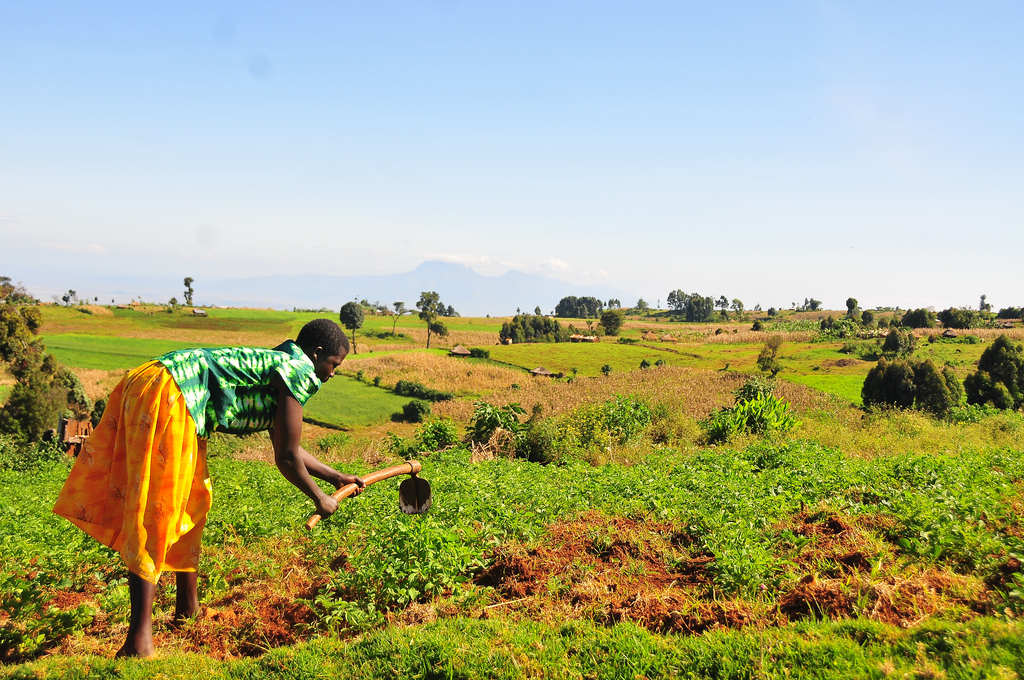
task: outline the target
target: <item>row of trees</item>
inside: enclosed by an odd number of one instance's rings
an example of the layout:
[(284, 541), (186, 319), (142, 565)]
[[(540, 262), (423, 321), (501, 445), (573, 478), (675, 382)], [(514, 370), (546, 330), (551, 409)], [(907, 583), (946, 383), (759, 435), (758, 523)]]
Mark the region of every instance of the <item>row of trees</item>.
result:
[(949, 366), (938, 369), (931, 360), (915, 361), (911, 359), (882, 357), (869, 372), (862, 387), (862, 399), (866, 407), (877, 406), (920, 409), (941, 417), (947, 415), (951, 409), (959, 403), (964, 393), (968, 404), (992, 406), (1001, 409), (1015, 409), (1024, 407), (1024, 346), (1013, 343), (1006, 335), (1001, 335), (981, 354), (977, 371), (967, 376), (962, 386)]
[[(448, 336), (448, 330), (444, 323), (440, 321), (440, 317), (456, 317), (460, 314), (450, 305), (446, 305), (440, 300), (439, 295), (436, 291), (423, 291), (416, 305), (419, 318), (427, 324), (427, 347), (429, 349), (432, 335), (443, 337)], [(341, 308), (339, 314), (339, 322), (352, 333), (353, 353), (357, 353), (356, 331), (363, 326), (367, 304), (364, 300), (360, 302), (353, 301), (345, 303)], [(407, 309), (404, 301), (394, 301), (392, 337), (394, 336), (398, 320), (403, 315), (412, 311)], [(378, 308), (387, 306), (376, 303)]]

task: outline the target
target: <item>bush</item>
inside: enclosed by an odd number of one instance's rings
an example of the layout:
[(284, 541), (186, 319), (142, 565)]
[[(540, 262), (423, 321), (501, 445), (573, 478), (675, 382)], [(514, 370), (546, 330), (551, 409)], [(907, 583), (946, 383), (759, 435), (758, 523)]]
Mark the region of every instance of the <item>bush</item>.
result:
[(917, 346), (917, 339), (913, 334), (904, 332), (897, 328), (892, 328), (887, 335), (882, 345), (882, 350), (883, 354), (905, 358), (912, 354)]
[(1005, 409), (1018, 408), (1024, 405), (1024, 349), (1021, 345), (1012, 343), (1006, 335), (1000, 335), (982, 354), (978, 362), (978, 371), (967, 377), (964, 383), (968, 404), (990, 404), (996, 408)]
[(428, 402), (416, 399), (413, 399), (404, 405), (401, 413), (393, 415), (393, 419), (399, 419), (407, 421), (405, 422), (418, 423), (423, 422), (425, 418), (431, 414), (431, 407)]
[(483, 348), (470, 348), (470, 358), (490, 359), (490, 350)]
[(930, 359), (915, 363), (899, 359), (887, 360), (883, 357), (869, 372), (862, 387), (862, 399), (865, 407), (902, 408), (917, 408), (938, 417), (946, 417), (952, 408), (958, 405), (962, 394), (961, 386), (952, 369), (946, 365), (940, 372)]
[(398, 380), (393, 391), (398, 395), (413, 397), (417, 399), (429, 401), (446, 401), (454, 399), (454, 393), (432, 389), (416, 381)]
[(39, 441), (30, 443), (11, 435), (0, 435), (0, 470), (19, 472), (30, 472), (59, 462), (70, 466), (74, 460), (66, 454), (60, 442), (53, 440), (47, 442)]
[(419, 451), (436, 451), (458, 443), (459, 439), (458, 429), (454, 421), (450, 418), (439, 418), (423, 424), (416, 432)]
[(519, 421), (519, 416), (525, 414), (525, 410), (517, 402), (502, 407), (498, 407), (483, 401), (476, 401), (474, 405), (474, 411), (467, 429), (467, 434), (470, 440), (479, 444), (486, 444), (499, 428), (509, 432), (517, 442), (525, 434), (523, 424)]

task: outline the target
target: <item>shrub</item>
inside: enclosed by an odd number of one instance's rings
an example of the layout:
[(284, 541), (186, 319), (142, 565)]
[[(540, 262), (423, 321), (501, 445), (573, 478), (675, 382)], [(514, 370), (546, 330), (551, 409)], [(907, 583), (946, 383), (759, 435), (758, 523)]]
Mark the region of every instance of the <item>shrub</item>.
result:
[(930, 359), (915, 363), (899, 359), (888, 360), (884, 357), (869, 371), (862, 388), (862, 399), (865, 407), (902, 408), (918, 408), (939, 417), (945, 417), (959, 402), (962, 392), (960, 384), (951, 368), (946, 366), (940, 372)]
[(496, 430), (500, 428), (510, 433), (516, 441), (524, 435), (523, 426), (518, 417), (525, 414), (525, 410), (517, 402), (502, 407), (498, 407), (483, 401), (476, 401), (474, 405), (474, 411), (467, 429), (467, 434), (471, 441), (481, 444), (487, 443), (491, 438)]
[(1021, 345), (1012, 343), (1006, 335), (1000, 335), (982, 354), (978, 362), (978, 371), (967, 377), (964, 383), (968, 404), (990, 404), (996, 408), (1005, 409), (1018, 408), (1024, 405), (1024, 349)]
[(0, 470), (4, 470), (16, 472), (30, 472), (57, 463), (71, 464), (74, 460), (66, 454), (59, 441), (53, 440), (47, 442), (39, 441), (31, 443), (10, 435), (0, 435)]
[(899, 359), (888, 361), (883, 357), (869, 372), (862, 387), (861, 395), (865, 407), (879, 406), (912, 408), (914, 400), (914, 372), (909, 362)]
[(440, 418), (424, 423), (416, 432), (419, 451), (436, 451), (458, 443), (459, 435), (455, 422), (449, 418)]
[(424, 422), (422, 421), (431, 414), (431, 408), (428, 402), (416, 399), (413, 399), (404, 405), (401, 414), (396, 413), (393, 417), (393, 420), (401, 419), (407, 422), (416, 423)]
[(470, 357), (475, 358), (486, 359), (490, 359), (490, 350), (483, 348), (470, 348)]
[(882, 345), (882, 354), (904, 358), (908, 357), (917, 348), (917, 338), (911, 333), (904, 332), (898, 328), (892, 328), (887, 335)]
[(600, 369), (603, 375), (607, 376), (611, 373), (613, 369), (612, 369), (611, 365), (606, 363)]
[(429, 401), (446, 401), (454, 399), (454, 393), (432, 389), (416, 381), (400, 380), (395, 385), (394, 392), (399, 395), (413, 397), (417, 399)]

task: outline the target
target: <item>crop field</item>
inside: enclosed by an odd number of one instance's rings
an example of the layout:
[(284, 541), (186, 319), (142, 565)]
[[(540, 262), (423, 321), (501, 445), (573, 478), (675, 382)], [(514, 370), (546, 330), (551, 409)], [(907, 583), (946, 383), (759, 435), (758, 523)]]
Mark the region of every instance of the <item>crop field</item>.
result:
[[(451, 328), (490, 352), (491, 359), (450, 357), (443, 349), (426, 350), (423, 325), (404, 316), (391, 339), (391, 319), (369, 316), (358, 337), (360, 350), (305, 408), (310, 422), (347, 429), (306, 428), (303, 446), (342, 470), (363, 473), (416, 457), (434, 492), (427, 514), (407, 516), (397, 510), (397, 478), (377, 483), (309, 532), (302, 526), (313, 505), (267, 461), (267, 438), (214, 436), (208, 448), (214, 503), (205, 532), (199, 579), (202, 615), (173, 627), (174, 578), (163, 576), (154, 613), (157, 658), (146, 661), (113, 659), (128, 626), (127, 573), (119, 557), (49, 511), (72, 462), (56, 449), (0, 440), (0, 678), (276, 677), (833, 678), (1008, 678), (1024, 676), (1024, 413), (962, 407), (946, 421), (913, 411), (866, 412), (856, 407), (874, 343), (811, 342), (805, 335), (788, 334), (778, 353), (782, 369), (772, 388), (793, 422), (783, 429), (743, 433), (711, 443), (708, 416), (734, 404), (763, 347), (744, 330), (694, 329), (683, 342), (645, 341), (646, 326), (670, 327), (685, 336), (688, 324), (633, 321), (623, 334), (639, 343), (496, 345), (501, 319), (460, 319)], [(217, 325), (194, 326), (131, 309), (105, 314), (47, 307), (42, 337), (49, 349), (98, 385), (175, 344), (245, 336), (275, 345), (315, 315), (255, 310), (209, 310)], [(952, 365), (963, 378), (988, 342), (922, 341), (914, 355)], [(399, 380), (453, 394), (431, 404), (432, 415), (420, 424), (389, 421), (410, 399), (393, 392)], [(539, 365), (567, 373), (563, 380), (530, 376), (526, 371)], [(484, 422), (502, 423), (477, 436)]]

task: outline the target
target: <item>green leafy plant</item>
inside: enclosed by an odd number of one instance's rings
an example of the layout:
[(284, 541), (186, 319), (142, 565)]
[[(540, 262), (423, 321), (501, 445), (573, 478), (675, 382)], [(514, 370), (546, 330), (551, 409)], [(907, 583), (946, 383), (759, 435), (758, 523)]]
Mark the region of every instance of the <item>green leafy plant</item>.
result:
[(734, 406), (713, 412), (702, 424), (707, 442), (712, 444), (725, 442), (737, 434), (745, 433), (757, 435), (776, 434), (784, 434), (801, 424), (788, 411), (789, 404), (781, 398), (774, 396), (774, 387), (767, 379), (750, 379), (735, 392), (736, 400)]

